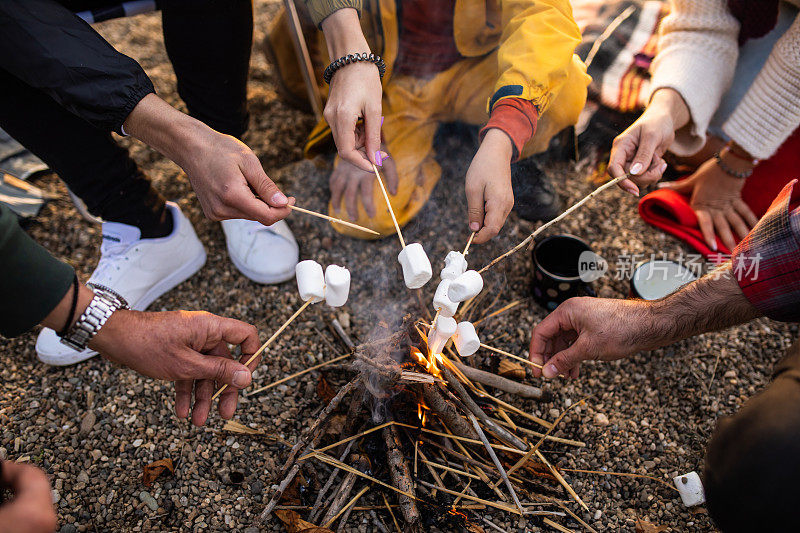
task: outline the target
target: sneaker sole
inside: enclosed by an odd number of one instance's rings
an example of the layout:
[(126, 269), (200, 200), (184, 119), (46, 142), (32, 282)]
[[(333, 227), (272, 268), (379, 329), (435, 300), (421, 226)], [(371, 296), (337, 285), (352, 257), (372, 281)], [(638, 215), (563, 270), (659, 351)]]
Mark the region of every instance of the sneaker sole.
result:
[(231, 253), (229, 248), (229, 257), (238, 270), (249, 279), (258, 283), (271, 285), (285, 282), (291, 280), (295, 275), (295, 268), (293, 267), (289, 270), (282, 272), (271, 277), (258, 273), (239, 263), (235, 256)]
[[(201, 247), (201, 253), (155, 285), (138, 301), (131, 308), (142, 312), (159, 297), (188, 279), (202, 268), (206, 261), (206, 252)], [(64, 355), (54, 355), (41, 353), (37, 349), (37, 358), (43, 363), (52, 366), (67, 366), (87, 360), (95, 356), (98, 352), (91, 350), (79, 352), (73, 350), (74, 354)]]

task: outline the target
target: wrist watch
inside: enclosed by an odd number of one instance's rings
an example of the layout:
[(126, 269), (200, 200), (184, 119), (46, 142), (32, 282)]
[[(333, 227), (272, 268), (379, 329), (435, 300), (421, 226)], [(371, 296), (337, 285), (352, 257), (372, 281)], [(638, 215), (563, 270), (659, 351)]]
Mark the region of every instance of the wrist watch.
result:
[(94, 297), (77, 321), (61, 339), (62, 343), (78, 351), (84, 351), (88, 344), (104, 325), (112, 314), (119, 309), (129, 309), (126, 300), (113, 291), (105, 287), (98, 285), (87, 284), (94, 292)]

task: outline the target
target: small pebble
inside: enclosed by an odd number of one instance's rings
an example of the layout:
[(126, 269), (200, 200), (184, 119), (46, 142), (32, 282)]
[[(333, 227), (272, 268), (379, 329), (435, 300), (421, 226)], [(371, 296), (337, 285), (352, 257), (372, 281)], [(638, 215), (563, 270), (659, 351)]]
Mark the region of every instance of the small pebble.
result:
[(610, 424), (608, 416), (603, 413), (597, 413), (594, 418), (594, 421), (595, 425), (602, 426), (606, 426)]
[(139, 499), (153, 511), (157, 510), (159, 506), (158, 503), (149, 492), (145, 491), (141, 491), (139, 495)]

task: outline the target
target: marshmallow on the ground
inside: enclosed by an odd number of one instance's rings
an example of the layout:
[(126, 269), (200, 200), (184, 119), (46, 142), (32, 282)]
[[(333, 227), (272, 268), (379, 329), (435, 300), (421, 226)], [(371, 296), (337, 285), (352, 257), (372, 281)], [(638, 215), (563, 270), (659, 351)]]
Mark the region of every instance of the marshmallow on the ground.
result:
[(351, 278), (349, 270), (343, 267), (336, 265), (330, 265), (326, 268), (324, 277), (325, 283), (325, 299), (327, 304), (332, 307), (339, 307), (345, 304), (348, 298)]
[(700, 477), (694, 470), (688, 473), (674, 478), (673, 481), (680, 494), (682, 500), (685, 506), (690, 507), (702, 504), (707, 500), (705, 500), (704, 489)]
[(432, 277), (432, 267), (427, 255), (424, 250), (423, 246), (419, 243), (410, 243), (398, 254), (398, 260), (402, 267), (405, 284), (410, 289), (422, 288)]
[(456, 334), (452, 337), (457, 351), (461, 357), (466, 357), (474, 354), (480, 347), (480, 341), (473, 324), (467, 321), (462, 321), (457, 325)]
[(448, 317), (452, 317), (456, 312), (459, 304), (451, 301), (448, 296), (448, 291), (451, 280), (447, 279), (443, 279), (438, 286), (433, 299), (433, 306), (434, 310), (439, 311), (441, 316)]
[(319, 302), (325, 298), (325, 281), (323, 271), (321, 265), (315, 261), (311, 260), (305, 260), (300, 262), (296, 266), (296, 277), (298, 289), (301, 299), (305, 301)]
[(448, 291), (448, 296), (452, 302), (462, 302), (479, 294), (483, 287), (483, 281), (481, 276), (476, 270), (468, 270), (451, 281)]
[(457, 323), (452, 317), (445, 317), (440, 315), (436, 321), (428, 336), (428, 342), (431, 352), (435, 354), (441, 353), (450, 337), (457, 331)]
[(441, 271), (440, 276), (442, 280), (448, 279), (451, 280), (456, 278), (462, 274), (467, 270), (467, 261), (465, 257), (461, 252), (455, 251), (450, 251), (445, 258), (445, 266)]

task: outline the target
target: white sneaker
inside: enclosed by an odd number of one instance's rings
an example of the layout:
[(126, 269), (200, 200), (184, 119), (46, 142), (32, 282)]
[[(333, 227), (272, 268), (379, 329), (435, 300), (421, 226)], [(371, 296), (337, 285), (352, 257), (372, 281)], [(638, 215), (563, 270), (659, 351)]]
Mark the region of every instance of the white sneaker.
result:
[[(166, 237), (151, 239), (140, 239), (140, 230), (134, 226), (111, 222), (103, 222), (103, 237), (100, 260), (88, 282), (109, 288), (123, 297), (132, 309), (144, 310), (156, 299), (190, 277), (202, 267), (206, 259), (206, 253), (191, 224), (174, 202), (167, 202), (167, 208), (172, 213), (174, 226), (172, 233)], [(98, 353), (89, 349), (79, 352), (63, 344), (52, 329), (44, 328), (37, 338), (36, 349), (39, 360), (46, 364), (60, 366), (73, 364), (92, 357)]]
[(299, 259), (299, 247), (290, 229), (285, 221), (279, 221), (270, 226), (265, 226), (257, 222), (243, 219), (221, 221), (226, 238), (228, 251), (234, 265), (248, 278), (259, 283), (268, 284), (280, 283), (293, 278), (295, 274), (295, 267)]

